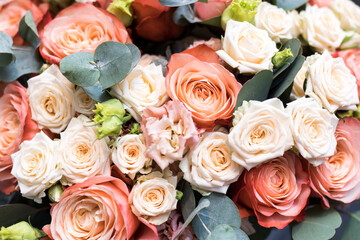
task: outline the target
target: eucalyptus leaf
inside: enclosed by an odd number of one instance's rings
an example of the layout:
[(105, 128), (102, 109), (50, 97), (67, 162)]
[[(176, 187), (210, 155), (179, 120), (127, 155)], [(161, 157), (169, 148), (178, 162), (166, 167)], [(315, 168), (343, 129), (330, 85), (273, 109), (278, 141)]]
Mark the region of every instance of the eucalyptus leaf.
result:
[(0, 227), (2, 226), (7, 227), (18, 222), (23, 221), (27, 221), (30, 216), (33, 216), (39, 212), (43, 210), (44, 209), (38, 209), (25, 204), (7, 204), (9, 205), (4, 205), (0, 206)]
[(8, 65), (4, 67), (0, 68), (0, 77), (1, 81), (7, 82), (11, 82), (26, 74), (35, 73), (39, 73), (42, 65), (42, 61), (38, 59), (35, 55), (35, 51), (32, 47), (26, 46), (21, 46), (19, 47), (13, 47), (13, 52), (15, 59)]
[(236, 109), (241, 106), (242, 106), (243, 101), (247, 101), (254, 100), (262, 101), (266, 100), (273, 80), (273, 74), (271, 71), (265, 70), (258, 73), (251, 79), (246, 82), (241, 89), (238, 95), (237, 101), (235, 109)]
[(186, 5), (192, 4), (198, 1), (196, 0), (159, 0), (160, 3), (165, 6), (172, 7), (176, 7)]
[(13, 57), (13, 52), (11, 48), (13, 43), (12, 38), (8, 35), (2, 32), (0, 32), (0, 67), (4, 67), (12, 62), (14, 55)]
[(332, 238), (336, 233), (335, 229), (341, 225), (342, 220), (340, 214), (334, 209), (324, 209), (320, 206), (316, 206), (311, 208), (306, 211), (306, 217), (303, 221), (299, 223), (295, 223), (292, 228), (292, 236), (294, 240), (327, 240)]
[(83, 87), (84, 91), (95, 101), (100, 102), (104, 102), (113, 98), (112, 97), (108, 92), (109, 91), (104, 90), (100, 84), (98, 83), (95, 84), (89, 87)]
[(347, 223), (344, 227), (342, 236), (342, 240), (350, 240), (357, 239), (360, 235), (360, 209), (359, 211), (353, 212), (347, 212), (347, 213), (350, 217), (348, 222)]
[(153, 63), (158, 66), (159, 64), (162, 68), (163, 76), (166, 76), (167, 72), (167, 67), (168, 61), (165, 59), (157, 59), (155, 60), (154, 60), (150, 63)]
[(131, 52), (132, 56), (132, 61), (131, 70), (136, 66), (139, 61), (141, 57), (141, 55), (140, 50), (135, 46), (136, 45), (129, 43), (124, 44), (128, 47)]
[(194, 210), (196, 205), (195, 196), (190, 184), (186, 181), (184, 181), (184, 184), (182, 189), (183, 195), (182, 199), (180, 201), (181, 210), (184, 220), (188, 220), (187, 219), (193, 211)]
[(23, 18), (21, 20), (19, 26), (19, 35), (28, 43), (34, 48), (38, 48), (40, 44), (40, 40), (36, 26), (35, 22), (31, 13), (31, 11), (27, 11)]
[(199, 239), (207, 239), (209, 234), (220, 224), (228, 224), (236, 228), (240, 228), (241, 224), (241, 218), (238, 210), (236, 206), (230, 198), (225, 195), (217, 193), (213, 193), (208, 196), (204, 197), (200, 200), (199, 204), (206, 200), (210, 201), (210, 206), (202, 209), (198, 213), (192, 222), (192, 225), (194, 232)]
[(227, 224), (220, 224), (222, 225), (218, 225), (209, 235), (207, 239), (208, 240), (217, 240), (221, 239), (232, 240), (249, 240), (249, 238), (241, 229), (233, 227)]
[(281, 8), (282, 8), (287, 11), (290, 10), (295, 9), (299, 7), (300, 7), (308, 2), (308, 0), (276, 0), (276, 5)]
[(177, 8), (173, 15), (173, 21), (177, 24), (183, 26), (188, 25), (189, 23), (193, 24), (195, 23), (199, 23), (203, 24), (217, 27), (221, 27), (221, 16), (214, 17), (206, 20), (203, 20), (199, 18), (194, 10), (193, 6), (189, 5), (185, 5)]
[(291, 48), (290, 49), (293, 55), (293, 57), (290, 57), (285, 65), (278, 69), (274, 69), (274, 78), (275, 78), (288, 68), (294, 61), (299, 54), (300, 52), (301, 46), (301, 42), (297, 39), (290, 39), (285, 43), (279, 51), (282, 51), (287, 48)]

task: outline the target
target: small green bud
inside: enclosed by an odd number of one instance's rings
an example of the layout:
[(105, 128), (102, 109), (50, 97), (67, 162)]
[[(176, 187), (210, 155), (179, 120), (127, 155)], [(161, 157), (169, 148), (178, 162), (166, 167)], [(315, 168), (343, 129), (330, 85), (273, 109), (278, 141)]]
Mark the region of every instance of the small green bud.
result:
[(40, 74), (44, 72), (46, 70), (52, 65), (49, 64), (43, 64), (40, 70)]
[(138, 123), (134, 123), (130, 131), (130, 134), (140, 134), (140, 124)]
[(360, 104), (359, 106), (358, 104), (357, 109), (358, 110), (354, 111), (353, 116), (358, 119), (360, 120)]
[(182, 192), (178, 190), (176, 190), (176, 198), (177, 200), (181, 200), (181, 199), (183, 196), (183, 192)]
[(123, 22), (126, 27), (130, 26), (133, 20), (131, 5), (134, 0), (114, 0), (109, 6), (107, 9), (107, 11), (108, 11), (116, 16)]
[(41, 233), (38, 229), (32, 227), (28, 222), (22, 221), (6, 228), (5, 227), (1, 227), (0, 234), (0, 239), (3, 240), (36, 240), (43, 235)]
[(98, 139), (101, 139), (107, 136), (116, 136), (121, 134), (122, 132), (122, 125), (123, 123), (119, 117), (115, 116), (112, 116), (107, 118), (103, 121), (101, 126), (97, 127), (96, 128), (96, 129), (98, 133)]
[(51, 187), (50, 188), (48, 192), (48, 196), (50, 200), (50, 201), (55, 203), (59, 202), (61, 195), (63, 192), (64, 191), (61, 184), (59, 183), (56, 184)]
[(289, 58), (294, 56), (290, 48), (287, 48), (282, 51), (277, 52), (273, 58), (272, 57), (272, 62), (275, 68), (279, 68), (283, 66), (289, 59)]
[(95, 113), (93, 120), (96, 124), (101, 124), (106, 119), (111, 116), (116, 116), (120, 118), (124, 116), (125, 114), (125, 110), (121, 102), (117, 99), (110, 99), (110, 100), (100, 103), (95, 104), (96, 108), (96, 109), (92, 111)]
[(232, 2), (224, 11), (221, 18), (221, 25), (224, 30), (226, 28), (226, 24), (229, 20), (233, 20), (241, 22), (246, 21), (252, 24), (256, 23), (255, 22), (255, 16), (257, 13), (257, 8), (258, 6), (261, 2), (261, 0), (233, 0)]

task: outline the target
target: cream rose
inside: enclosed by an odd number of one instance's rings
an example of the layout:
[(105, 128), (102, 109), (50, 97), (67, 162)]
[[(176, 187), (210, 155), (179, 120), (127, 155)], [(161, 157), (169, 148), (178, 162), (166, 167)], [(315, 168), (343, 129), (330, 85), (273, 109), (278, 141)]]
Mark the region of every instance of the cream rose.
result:
[(151, 64), (153, 61), (158, 60), (166, 60), (165, 57), (161, 56), (162, 55), (157, 55), (143, 54), (140, 59), (138, 63), (138, 65), (142, 65), (141, 66), (145, 67)]
[(243, 168), (231, 159), (230, 149), (227, 143), (228, 138), (228, 134), (220, 132), (208, 132), (203, 134), (199, 142), (185, 157), (180, 164), (180, 168), (184, 173), (184, 179), (186, 180), (196, 187), (206, 191), (217, 192), (225, 194), (230, 184), (237, 181), (243, 170)]
[(318, 51), (322, 52), (326, 50), (333, 52), (340, 46), (345, 36), (345, 32), (341, 29), (340, 22), (335, 15), (330, 9), (326, 8), (320, 8), (316, 5), (312, 6), (308, 5), (305, 11), (300, 12), (300, 26), (302, 35), (307, 42)]
[(305, 94), (311, 97), (322, 103), (323, 107), (332, 113), (338, 110), (356, 110), (356, 106), (359, 102), (357, 89), (356, 78), (346, 66), (342, 58), (333, 58), (326, 50), (322, 55), (316, 58), (316, 60), (309, 64), (308, 77)]
[(95, 109), (95, 103), (83, 89), (84, 88), (78, 87), (77, 87), (75, 91), (74, 103), (74, 107), (76, 112), (79, 113), (86, 115), (92, 115), (93, 113), (93, 111), (91, 110)]
[(159, 107), (165, 103), (169, 98), (166, 91), (165, 84), (165, 78), (162, 72), (162, 67), (159, 65), (151, 64), (144, 67), (145, 66), (137, 65), (129, 75), (123, 80), (112, 88), (111, 93), (116, 97), (120, 99), (123, 104), (125, 109), (130, 112), (137, 121), (141, 122), (143, 110), (148, 107)]
[(262, 102), (255, 101), (243, 102), (243, 104), (235, 113), (234, 124), (235, 126), (231, 129), (228, 140), (231, 148), (231, 156), (233, 160), (248, 170), (261, 164), (269, 160), (283, 155), (285, 151), (286, 151), (292, 147), (293, 143), (290, 127), (290, 117), (285, 110), (281, 101), (277, 98), (273, 98)]
[(309, 62), (305, 61), (299, 72), (297, 74), (295, 78), (293, 83), (293, 87), (290, 96), (290, 98), (294, 100), (305, 96), (304, 88), (304, 84), (306, 79), (308, 68), (308, 63)]
[(333, 11), (339, 19), (341, 23), (341, 27), (345, 30), (354, 30), (359, 32), (360, 30), (360, 7), (352, 1), (350, 0), (334, 0), (330, 5)]
[(147, 174), (151, 168), (150, 166), (152, 162), (151, 158), (146, 157), (146, 149), (145, 140), (142, 134), (138, 135), (134, 134), (130, 134), (122, 137), (117, 140), (116, 147), (112, 153), (112, 162), (120, 169), (122, 173), (126, 174), (132, 179), (134, 179), (137, 172), (139, 172), (143, 174)]
[(59, 142), (53, 141), (43, 132), (41, 132), (36, 134), (32, 140), (23, 142), (20, 146), (20, 150), (17, 152), (11, 155), (13, 166), (11, 173), (13, 175), (17, 178), (18, 183), (22, 195), (27, 198), (34, 199), (35, 202), (40, 203), (42, 202), (41, 198), (46, 196), (45, 191), (61, 178), (61, 171), (58, 159), (58, 147)]
[(255, 16), (255, 26), (259, 28), (267, 31), (271, 39), (276, 42), (283, 40), (291, 39), (292, 37), (293, 20), (292, 16), (288, 15), (283, 9), (271, 4), (266, 2), (262, 2), (257, 9), (257, 13)]
[(91, 177), (98, 175), (110, 175), (110, 151), (105, 139), (97, 140), (97, 133), (95, 127), (88, 126), (91, 124), (91, 120), (83, 115), (81, 115), (77, 118), (73, 118), (64, 132), (61, 133), (60, 153), (59, 158), (63, 175), (62, 182), (64, 184), (69, 185), (82, 182)]
[(222, 46), (222, 50), (217, 51), (217, 54), (229, 65), (234, 68), (238, 68), (241, 73), (249, 73), (253, 74), (264, 70), (273, 68), (272, 58), (278, 50), (274, 41), (272, 41), (267, 32), (256, 27), (247, 22), (239, 22), (231, 20), (227, 22), (225, 35)]
[(140, 177), (130, 193), (129, 198), (129, 203), (134, 214), (142, 217), (148, 220), (152, 224), (159, 225), (167, 221), (172, 210), (176, 209), (177, 202), (176, 195), (176, 188), (175, 190), (176, 183), (170, 182), (166, 179), (162, 178), (162, 174), (159, 172), (155, 172), (148, 175)]
[(29, 96), (29, 101), (33, 119), (38, 123), (40, 129), (46, 128), (55, 133), (59, 133), (66, 128), (71, 119), (75, 115), (75, 111), (73, 103), (74, 99), (75, 86), (66, 78), (61, 73), (57, 65), (52, 65), (41, 74), (28, 80), (28, 88), (27, 93)]
[(333, 155), (336, 149), (336, 140), (334, 135), (338, 121), (337, 117), (321, 107), (314, 99), (302, 97), (288, 104), (286, 109), (291, 116), (291, 120), (290, 125), (295, 145), (302, 156), (315, 166), (317, 166), (324, 163), (325, 158)]

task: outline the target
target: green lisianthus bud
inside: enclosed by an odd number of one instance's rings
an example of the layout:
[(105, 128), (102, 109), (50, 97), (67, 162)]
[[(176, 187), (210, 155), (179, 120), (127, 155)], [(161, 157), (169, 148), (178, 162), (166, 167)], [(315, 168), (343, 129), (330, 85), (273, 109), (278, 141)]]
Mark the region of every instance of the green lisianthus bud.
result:
[(95, 104), (96, 108), (96, 109), (92, 111), (95, 113), (93, 120), (96, 124), (100, 124), (105, 121), (105, 120), (111, 116), (116, 116), (120, 118), (124, 116), (125, 114), (125, 110), (121, 102), (117, 99), (110, 99), (110, 100), (100, 103)]
[(221, 25), (224, 30), (226, 27), (226, 23), (230, 20), (240, 21), (241, 22), (246, 21), (252, 24), (256, 23), (255, 22), (255, 16), (257, 12), (257, 8), (258, 6), (261, 2), (261, 0), (233, 0), (232, 2), (224, 11), (221, 18)]
[(64, 191), (62, 185), (59, 183), (58, 183), (54, 185), (49, 189), (48, 194), (48, 198), (49, 196), (50, 201), (55, 203), (59, 202), (61, 195), (63, 192)]
[(42, 236), (41, 232), (37, 229), (32, 227), (28, 222), (22, 221), (6, 228), (5, 227), (1, 227), (0, 234), (0, 239), (3, 240), (36, 240), (41, 236)]
[(276, 53), (274, 57), (272, 58), (272, 62), (275, 68), (279, 68), (283, 66), (288, 60), (289, 58), (294, 56), (290, 48), (287, 48), (282, 51)]
[(107, 9), (107, 11), (108, 11), (116, 16), (123, 22), (126, 27), (130, 26), (133, 20), (131, 5), (134, 0), (114, 0), (109, 6)]
[(97, 137), (99, 138), (97, 139), (101, 139), (107, 136), (117, 136), (121, 134), (122, 132), (122, 124), (131, 119), (131, 116), (120, 117), (120, 118), (117, 116), (111, 116), (107, 118), (102, 122), (101, 126), (96, 127), (96, 129), (98, 133)]

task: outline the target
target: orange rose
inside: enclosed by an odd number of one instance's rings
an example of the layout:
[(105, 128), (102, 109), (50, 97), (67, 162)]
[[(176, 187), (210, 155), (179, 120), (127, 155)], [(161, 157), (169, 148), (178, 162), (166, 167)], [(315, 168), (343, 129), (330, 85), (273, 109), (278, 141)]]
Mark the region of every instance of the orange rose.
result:
[(48, 60), (51, 63), (59, 63), (61, 59), (73, 53), (83, 51), (90, 52), (94, 52), (97, 46), (103, 42), (108, 41), (116, 41), (124, 43), (131, 42), (131, 40), (122, 22), (113, 15), (102, 9), (97, 8), (90, 4), (76, 4), (62, 10), (50, 23), (48, 23), (40, 33), (41, 44), (40, 47), (40, 52), (44, 59)]
[(329, 208), (329, 202), (325, 197), (346, 203), (352, 202), (360, 197), (360, 121), (352, 117), (345, 117), (343, 121), (339, 121), (335, 134), (337, 141), (337, 147), (335, 155), (325, 160), (325, 163), (317, 167), (309, 165), (310, 185), (314, 191), (318, 193), (322, 198), (325, 206)]
[(201, 20), (206, 20), (214, 17), (221, 16), (223, 12), (226, 8), (231, 2), (233, 0), (208, 0), (208, 3), (206, 3), (196, 2), (194, 6), (195, 6), (195, 11)]
[(241, 88), (241, 84), (237, 82), (233, 74), (221, 65), (219, 63), (218, 57), (214, 50), (202, 44), (190, 49), (184, 51), (184, 52), (172, 55), (168, 67), (168, 72), (166, 78), (166, 86), (168, 94), (172, 99), (181, 101), (192, 114), (194, 121), (198, 127), (203, 128), (210, 129), (217, 124), (230, 124), (236, 103), (237, 96)]
[(11, 154), (17, 151), (20, 143), (26, 140), (31, 140), (39, 130), (37, 124), (32, 119), (27, 95), (26, 94), (26, 89), (17, 82), (6, 85), (3, 94), (0, 98), (0, 123), (1, 121), (0, 130), (0, 190), (8, 194), (15, 189), (16, 183), (16, 179), (11, 173), (12, 165)]
[(115, 240), (136, 239), (157, 239), (157, 232), (156, 227), (150, 224), (144, 219), (136, 217), (132, 212), (128, 202), (129, 191), (126, 184), (121, 180), (113, 177), (101, 176), (96, 176), (85, 181), (74, 185), (66, 189), (61, 196), (60, 201), (56, 204), (52, 206), (51, 211), (52, 220), (50, 225), (46, 225), (43, 229), (50, 238), (55, 240), (70, 239), (111, 239)]
[(238, 206), (241, 216), (246, 217), (252, 213), (248, 210), (252, 209), (256, 216), (260, 225), (267, 227), (274, 227), (281, 229), (288, 225), (292, 220), (300, 221), (305, 217), (304, 210), (311, 191), (308, 182), (308, 175), (303, 169), (300, 159), (293, 153), (289, 151), (282, 157), (276, 158), (256, 168), (244, 173), (242, 185), (233, 199)]

